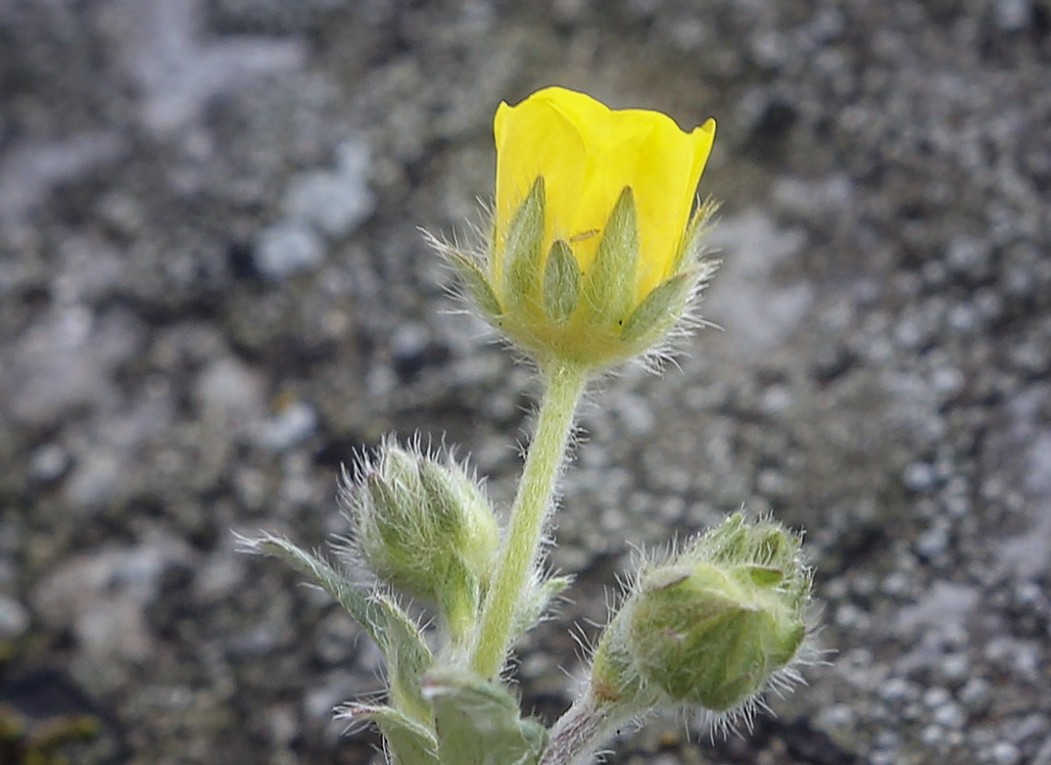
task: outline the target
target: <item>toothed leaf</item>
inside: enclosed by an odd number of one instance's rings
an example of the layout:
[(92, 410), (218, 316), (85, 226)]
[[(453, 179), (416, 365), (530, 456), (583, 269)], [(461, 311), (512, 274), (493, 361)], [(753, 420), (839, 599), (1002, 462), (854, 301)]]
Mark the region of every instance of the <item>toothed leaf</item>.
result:
[(399, 711), (390, 707), (350, 704), (339, 710), (339, 718), (355, 721), (366, 720), (373, 722), (379, 727), (386, 742), (387, 749), (393, 757), (394, 765), (442, 765), (437, 755), (437, 743), (431, 730)]
[(430, 714), (420, 692), (420, 678), (433, 662), (433, 657), (425, 642), (418, 626), (392, 599), (380, 593), (366, 593), (349, 581), (326, 561), (318, 556), (307, 552), (286, 540), (270, 536), (248, 542), (249, 550), (278, 558), (302, 575), (307, 577), (327, 592), (355, 619), (359, 622), (380, 649), (387, 661), (391, 695), (398, 707), (409, 711), (418, 719), (427, 719)]

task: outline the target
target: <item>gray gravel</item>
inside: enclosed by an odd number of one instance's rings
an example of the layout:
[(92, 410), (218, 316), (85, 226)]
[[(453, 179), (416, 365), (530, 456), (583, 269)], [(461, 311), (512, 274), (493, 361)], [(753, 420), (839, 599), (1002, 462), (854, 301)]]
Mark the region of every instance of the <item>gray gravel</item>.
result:
[(525, 706), (548, 718), (562, 710), (582, 669), (570, 626), (592, 636), (618, 572), (630, 565), (632, 546), (656, 546), (704, 527), (742, 505), (804, 528), (817, 571), (825, 663), (807, 669), (808, 686), (772, 704), (751, 733), (712, 742), (698, 726), (663, 717), (619, 740), (612, 763), (1051, 764), (1051, 4), (1044, 0), (710, 0), (562, 0), (549, 4), (372, 0), (100, 0), (94, 3), (0, 2), (0, 713), (27, 727), (0, 755), (23, 764), (55, 729), (72, 733), (58, 753), (78, 763), (369, 763), (376, 737), (331, 723), (332, 705), (380, 689), (378, 652), (332, 604), (272, 563), (237, 555), (232, 532), (276, 531), (313, 547), (345, 529), (334, 500), (339, 463), (391, 430), (463, 445), (502, 503), (511, 495), (534, 382), (446, 297), (447, 279), (417, 231), (461, 232), (492, 188), (491, 112), (551, 82), (586, 90), (615, 105), (663, 108), (687, 126), (716, 115), (720, 136), (701, 190), (724, 200), (716, 241), (726, 257), (703, 312), (726, 331), (704, 330), (662, 378), (631, 368), (597, 386), (580, 419), (586, 435), (567, 478), (552, 563), (580, 576), (559, 616), (524, 639), (520, 675)]

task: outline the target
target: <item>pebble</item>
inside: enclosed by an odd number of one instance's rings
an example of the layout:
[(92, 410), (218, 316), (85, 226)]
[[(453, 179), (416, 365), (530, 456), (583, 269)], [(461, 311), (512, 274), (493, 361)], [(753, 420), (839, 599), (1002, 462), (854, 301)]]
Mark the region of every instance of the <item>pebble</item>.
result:
[(936, 482), (937, 476), (936, 471), (930, 463), (924, 462), (913, 462), (906, 467), (903, 477), (903, 484), (910, 490), (919, 493), (925, 492), (931, 490)]
[(317, 429), (318, 416), (314, 407), (307, 402), (296, 400), (284, 405), (281, 410), (255, 428), (254, 441), (260, 447), (276, 452), (284, 452), (311, 437)]
[(627, 437), (642, 437), (652, 432), (655, 425), (655, 421), (650, 404), (641, 396), (633, 394), (625, 394), (617, 397), (616, 410), (618, 419), (621, 426), (620, 431)]
[(395, 359), (403, 362), (423, 355), (432, 338), (431, 332), (427, 326), (418, 322), (406, 322), (399, 325), (392, 334), (390, 345), (392, 355)]
[(865, 611), (851, 603), (845, 603), (836, 610), (835, 620), (837, 625), (856, 630), (863, 630), (867, 629), (871, 622), (869, 615)]
[(211, 362), (202, 370), (197, 379), (194, 394), (206, 419), (221, 425), (243, 423), (256, 417), (263, 408), (264, 403), (265, 381), (259, 373), (233, 357), (222, 357)]
[(971, 670), (971, 663), (968, 657), (963, 654), (949, 654), (940, 661), (937, 667), (940, 677), (946, 681), (954, 684), (962, 682), (966, 680)]
[(951, 695), (947, 689), (939, 686), (934, 686), (927, 689), (923, 695), (923, 701), (926, 706), (933, 708), (943, 705), (951, 699)]
[(989, 760), (991, 765), (1016, 765), (1021, 759), (1021, 754), (1016, 746), (1009, 742), (1002, 741), (996, 743), (991, 747)]
[(900, 762), (900, 756), (897, 750), (879, 751), (872, 752), (869, 758), (870, 765), (898, 765)]
[(32, 607), (44, 623), (55, 629), (71, 629), (81, 650), (98, 660), (111, 660), (119, 663), (144, 659), (153, 651), (153, 639), (146, 621), (146, 608), (154, 602), (159, 590), (163, 574), (173, 566), (188, 560), (182, 547), (165, 544), (145, 544), (136, 547), (114, 548), (73, 557), (65, 561), (37, 585), (32, 595)]
[(902, 596), (908, 593), (912, 583), (910, 576), (906, 573), (902, 571), (894, 571), (887, 575), (882, 584), (881, 590), (884, 594), (892, 596)]
[(29, 465), (29, 476), (31, 480), (44, 484), (52, 483), (63, 476), (69, 468), (72, 460), (68, 452), (62, 447), (56, 444), (45, 444), (37, 449), (32, 455)]
[(267, 278), (276, 281), (282, 280), (298, 273), (314, 269), (321, 265), (325, 257), (325, 245), (320, 236), (308, 225), (302, 222), (284, 221), (272, 225), (264, 229), (258, 236), (254, 251), (254, 261), (260, 273)]
[(921, 534), (917, 539), (915, 549), (919, 555), (928, 560), (933, 560), (945, 554), (948, 549), (950, 538), (949, 531), (941, 526), (934, 526)]
[(959, 697), (968, 707), (974, 711), (980, 711), (987, 707), (992, 699), (992, 688), (988, 680), (980, 677), (973, 677), (968, 680), (960, 691)]
[(1033, 11), (1031, 0), (1000, 0), (992, 4), (994, 9), (994, 21), (997, 27), (1006, 32), (1012, 33), (1021, 31), (1027, 28), (1032, 21)]
[(936, 749), (942, 744), (945, 738), (945, 732), (943, 728), (938, 725), (931, 724), (924, 727), (920, 735), (921, 740), (928, 748)]
[(848, 729), (856, 723), (857, 715), (856, 711), (846, 704), (836, 704), (821, 710), (818, 716), (818, 722), (821, 727), (827, 729)]
[(122, 465), (120, 455), (113, 449), (100, 444), (79, 456), (75, 467), (63, 488), (66, 499), (72, 507), (89, 510), (97, 510), (108, 504), (122, 487)]
[(967, 720), (967, 717), (962, 707), (958, 704), (949, 702), (937, 707), (934, 711), (933, 718), (936, 723), (946, 728), (953, 729), (962, 729)]
[(28, 629), (31, 621), (28, 609), (17, 600), (7, 595), (0, 594), (0, 641), (7, 640), (13, 640), (24, 634)]
[(294, 179), (286, 194), (283, 207), (286, 215), (293, 220), (311, 225), (319, 232), (333, 238), (347, 236), (372, 213), (375, 203), (371, 193), (361, 178), (325, 171), (315, 171)]
[(916, 692), (914, 686), (907, 680), (901, 677), (893, 677), (880, 685), (878, 692), (880, 698), (889, 703), (894, 704), (899, 704), (908, 701), (913, 701), (916, 697)]

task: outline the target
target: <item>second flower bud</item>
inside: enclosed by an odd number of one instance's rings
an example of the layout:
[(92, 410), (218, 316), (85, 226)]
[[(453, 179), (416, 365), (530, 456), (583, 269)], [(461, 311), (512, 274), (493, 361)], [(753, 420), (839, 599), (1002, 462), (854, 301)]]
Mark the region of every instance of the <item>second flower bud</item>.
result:
[(701, 707), (717, 714), (748, 709), (754, 698), (770, 685), (785, 685), (796, 676), (790, 665), (797, 659), (807, 633), (806, 610), (810, 595), (811, 575), (802, 558), (800, 537), (772, 520), (748, 521), (738, 512), (664, 564), (645, 566), (638, 576), (636, 586), (600, 640), (592, 669), (592, 691), (598, 701), (642, 712), (648, 708), (678, 706)]
[(341, 494), (353, 524), (356, 547), (363, 561), (380, 580), (436, 607), (448, 625), (455, 643), (465, 639), (476, 619), (478, 607), (487, 586), (501, 535), (495, 514), (477, 481), (457, 462), (422, 453), (418, 448), (406, 449), (389, 440), (383, 443), (373, 459), (360, 461), (352, 478), (346, 476)]

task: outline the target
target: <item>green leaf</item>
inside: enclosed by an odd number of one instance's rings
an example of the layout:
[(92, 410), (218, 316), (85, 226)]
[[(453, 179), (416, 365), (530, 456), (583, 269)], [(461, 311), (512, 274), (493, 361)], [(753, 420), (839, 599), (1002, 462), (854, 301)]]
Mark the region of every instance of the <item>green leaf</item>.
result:
[(422, 675), (433, 665), (433, 655), (425, 643), (418, 625), (388, 596), (378, 593), (370, 596), (383, 612), (385, 621), (383, 642), (376, 640), (386, 659), (391, 698), (397, 707), (412, 714), (417, 720), (429, 720), (430, 711), (421, 694), (420, 686)]
[(691, 272), (683, 272), (667, 280), (652, 290), (628, 318), (621, 330), (621, 338), (627, 342), (634, 342), (647, 337), (658, 336), (666, 332), (681, 316), (693, 285), (696, 275)]
[(388, 752), (392, 755), (394, 765), (442, 765), (437, 756), (437, 744), (433, 732), (418, 722), (395, 709), (383, 706), (371, 706), (359, 704), (348, 704), (338, 710), (337, 718), (353, 721), (367, 720), (376, 723), (383, 735)]
[(606, 225), (593, 263), (584, 278), (583, 289), (585, 301), (594, 323), (604, 325), (623, 321), (634, 299), (639, 248), (636, 211), (633, 194), (630, 187), (624, 187)]
[(560, 239), (555, 241), (550, 250), (545, 268), (544, 279), (544, 306), (549, 317), (557, 323), (564, 323), (573, 312), (578, 302), (581, 289), (581, 273), (578, 261), (567, 243)]
[(287, 540), (270, 535), (254, 540), (245, 540), (247, 548), (251, 551), (278, 558), (325, 590), (354, 618), (360, 623), (381, 650), (387, 662), (391, 696), (396, 706), (419, 720), (429, 720), (430, 712), (420, 693), (420, 678), (433, 662), (433, 657), (423, 638), (418, 625), (389, 597), (380, 593), (366, 593), (347, 579), (324, 559), (301, 549)]
[(434, 710), (440, 762), (452, 765), (535, 765), (546, 743), (547, 733), (543, 726), (532, 720), (521, 718), (516, 701), (504, 687), (463, 671), (443, 670), (430, 672), (425, 681), (425, 695), (431, 702)]
[(538, 176), (526, 198), (515, 214), (510, 225), (505, 245), (504, 292), (506, 299), (517, 304), (534, 302), (539, 285), (540, 267), (544, 229), (545, 201), (544, 179)]

